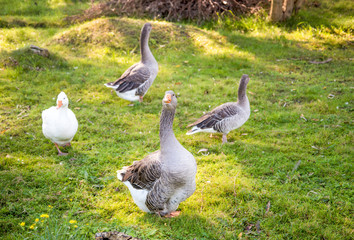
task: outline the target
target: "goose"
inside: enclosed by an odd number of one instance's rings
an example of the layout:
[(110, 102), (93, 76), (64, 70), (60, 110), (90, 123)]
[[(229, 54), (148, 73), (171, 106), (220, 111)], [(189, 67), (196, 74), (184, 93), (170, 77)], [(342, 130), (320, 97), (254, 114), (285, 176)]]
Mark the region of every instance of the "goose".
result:
[(177, 104), (177, 99), (173, 91), (167, 91), (162, 102), (162, 111), (160, 119), (160, 130), (159, 134), (160, 140), (160, 150), (154, 152), (150, 154), (143, 159), (135, 162), (130, 166), (123, 167), (122, 170), (117, 171), (117, 178), (121, 181), (128, 187), (135, 203), (142, 211), (150, 213), (156, 213), (161, 216), (168, 217), (174, 217), (179, 215), (180, 211), (176, 211), (180, 203), (185, 200), (194, 193), (196, 186), (195, 178), (197, 169), (196, 161), (192, 154), (181, 145), (175, 136), (172, 127)]
[(228, 102), (221, 105), (215, 108), (211, 111), (205, 114), (187, 127), (194, 127), (186, 133), (189, 135), (199, 132), (205, 132), (214, 133), (218, 132), (223, 134), (222, 139), (223, 144), (227, 142), (227, 134), (231, 131), (240, 127), (249, 119), (250, 113), (250, 106), (249, 101), (246, 94), (246, 90), (249, 79), (248, 75), (244, 74), (241, 78), (238, 90), (238, 102)]
[(47, 109), (42, 112), (42, 130), (45, 137), (52, 141), (55, 145), (58, 151), (58, 155), (61, 156), (67, 155), (69, 153), (64, 153), (60, 151), (59, 146), (71, 146), (70, 142), (76, 134), (78, 127), (78, 122), (74, 113), (68, 108), (69, 102), (68, 98), (64, 92), (61, 92), (57, 98), (57, 107), (53, 106)]
[(150, 33), (152, 27), (150, 23), (145, 23), (141, 31), (140, 41), (141, 61), (133, 65), (124, 72), (116, 81), (104, 84), (106, 87), (113, 88), (116, 92), (119, 97), (129, 101), (137, 101), (142, 102), (144, 96), (152, 84), (157, 75), (158, 71), (158, 64), (151, 52), (149, 48), (148, 42)]

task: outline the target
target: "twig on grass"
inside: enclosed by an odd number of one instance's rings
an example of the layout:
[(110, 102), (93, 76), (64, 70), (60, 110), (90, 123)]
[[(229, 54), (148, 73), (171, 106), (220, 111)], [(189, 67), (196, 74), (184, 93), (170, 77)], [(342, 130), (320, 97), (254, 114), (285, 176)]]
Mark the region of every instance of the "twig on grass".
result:
[(310, 63), (315, 64), (324, 64), (332, 61), (334, 59), (330, 58), (329, 59), (322, 61), (309, 61)]

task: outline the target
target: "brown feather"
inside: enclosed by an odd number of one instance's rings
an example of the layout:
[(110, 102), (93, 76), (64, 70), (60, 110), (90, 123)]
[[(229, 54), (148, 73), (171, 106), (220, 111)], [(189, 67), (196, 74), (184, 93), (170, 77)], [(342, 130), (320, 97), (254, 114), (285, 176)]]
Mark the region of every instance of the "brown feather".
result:
[(134, 188), (140, 189), (144, 188), (150, 190), (156, 180), (160, 178), (161, 174), (161, 165), (159, 157), (161, 151), (155, 151), (143, 159), (139, 161), (135, 162), (127, 168), (121, 181), (129, 181)]

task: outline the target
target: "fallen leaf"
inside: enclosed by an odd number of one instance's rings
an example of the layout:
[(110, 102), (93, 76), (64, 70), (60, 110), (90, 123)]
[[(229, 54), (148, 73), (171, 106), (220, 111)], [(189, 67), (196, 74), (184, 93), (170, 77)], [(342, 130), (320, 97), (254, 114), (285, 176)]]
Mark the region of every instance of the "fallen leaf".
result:
[(305, 115), (301, 114), (300, 117), (302, 119), (306, 121), (308, 120), (303, 116)]
[(9, 130), (10, 128), (8, 129), (4, 129), (2, 132), (1, 130), (1, 134), (2, 134)]
[(181, 67), (179, 66), (181, 65), (176, 65), (177, 68)]
[(246, 234), (250, 234), (249, 233), (254, 225), (255, 224), (251, 224), (249, 225), (244, 229), (247, 231)]
[(336, 95), (330, 94), (328, 96), (329, 99), (333, 99), (335, 96)]
[(80, 107), (76, 107), (73, 109), (77, 110), (80, 110)]
[(81, 98), (79, 98), (76, 102), (82, 101), (81, 100)]
[(176, 82), (175, 85), (181, 85), (183, 83), (179, 82)]
[(238, 239), (239, 237), (241, 240), (243, 233), (241, 231), (238, 235)]
[(266, 210), (265, 214), (267, 214), (269, 212), (271, 204), (269, 200), (266, 206)]
[(260, 233), (260, 221), (258, 220), (256, 224), (256, 229), (257, 233)]
[(247, 133), (243, 133), (240, 135), (244, 136), (249, 135)]

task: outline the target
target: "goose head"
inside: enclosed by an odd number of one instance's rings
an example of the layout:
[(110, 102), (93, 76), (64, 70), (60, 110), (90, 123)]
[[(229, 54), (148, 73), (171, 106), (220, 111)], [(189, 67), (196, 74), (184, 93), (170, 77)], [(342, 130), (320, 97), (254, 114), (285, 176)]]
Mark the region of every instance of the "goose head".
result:
[(68, 98), (64, 92), (62, 92), (58, 95), (57, 100), (57, 109), (68, 107), (69, 103), (69, 102)]
[(246, 86), (248, 83), (250, 79), (248, 75), (247, 74), (243, 74), (240, 81), (240, 86), (243, 85), (241, 86)]
[(176, 109), (177, 105), (177, 98), (174, 92), (172, 91), (167, 91), (166, 90), (165, 95), (162, 101), (163, 108), (170, 109)]
[(142, 35), (146, 35), (146, 34), (150, 33), (150, 32), (152, 28), (152, 27), (151, 23), (145, 23), (142, 29)]

